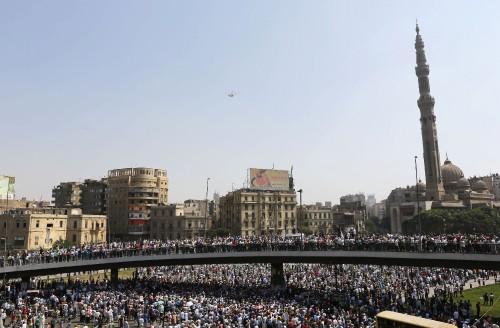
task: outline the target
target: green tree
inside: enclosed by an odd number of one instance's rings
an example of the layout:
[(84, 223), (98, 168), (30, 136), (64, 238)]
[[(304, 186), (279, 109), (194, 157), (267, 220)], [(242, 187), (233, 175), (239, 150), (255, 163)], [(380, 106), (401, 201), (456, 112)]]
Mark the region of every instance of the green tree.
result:
[(367, 234), (381, 234), (383, 233), (382, 226), (382, 222), (376, 217), (369, 217), (365, 222), (365, 229)]
[(215, 229), (211, 229), (206, 232), (206, 236), (209, 238), (220, 237), (226, 237), (230, 235), (231, 234), (231, 230), (224, 228), (217, 228)]
[(52, 247), (55, 248), (67, 248), (73, 246), (73, 243), (68, 241), (69, 240), (58, 240), (54, 242)]
[(311, 229), (308, 227), (302, 227), (298, 229), (299, 231), (299, 233), (303, 233), (305, 235), (312, 235), (313, 233), (312, 229)]
[(404, 223), (404, 232), (410, 234), (419, 233), (421, 224), (422, 234), (453, 233), (464, 233), (468, 234), (479, 233), (483, 233), (488, 234), (500, 232), (500, 219), (497, 214), (493, 209), (486, 207), (454, 211), (450, 211), (442, 209), (435, 209), (428, 211), (422, 212)]

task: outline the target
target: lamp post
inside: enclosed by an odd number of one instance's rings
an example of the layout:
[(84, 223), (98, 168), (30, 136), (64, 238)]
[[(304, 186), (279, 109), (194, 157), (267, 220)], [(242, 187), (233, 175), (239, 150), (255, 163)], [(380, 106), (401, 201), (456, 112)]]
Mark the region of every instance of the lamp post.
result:
[[(300, 217), (299, 219), (300, 227), (302, 227), (303, 221), (302, 223), (303, 217), (302, 199), (302, 194), (303, 190), (301, 189), (300, 189), (296, 192), (299, 192), (300, 198), (299, 197), (300, 201)], [(302, 249), (303, 241), (303, 234), (299, 229), (299, 231), (301, 238), (301, 244), (300, 249)]]
[(206, 185), (206, 193), (205, 204), (206, 202), (205, 211), (204, 234), (204, 239), (206, 239), (207, 222), (208, 214), (208, 186), (210, 178), (207, 178)]

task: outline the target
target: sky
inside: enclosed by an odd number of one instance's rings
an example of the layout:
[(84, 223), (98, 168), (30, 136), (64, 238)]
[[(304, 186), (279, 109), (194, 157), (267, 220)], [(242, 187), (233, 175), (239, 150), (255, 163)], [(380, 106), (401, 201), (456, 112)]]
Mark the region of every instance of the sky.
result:
[(500, 1), (329, 1), (266, 0), (98, 1), (25, 1), (0, 1), (0, 123), (2, 133), (0, 155), (0, 174), (16, 176), (16, 198), (51, 200), (52, 188), (62, 182), (104, 178), (109, 170), (130, 167), (150, 167), (168, 170), (170, 202), (205, 198), (207, 177), (211, 196), (215, 191), (222, 195), (245, 184), (248, 168), (292, 169), (296, 188), (303, 190), (303, 204), (330, 201), (337, 204), (342, 195), (359, 193), (375, 194), (377, 201), (385, 199), (394, 188), (415, 184), (414, 156), (418, 156), (417, 175), (425, 181), (423, 168), (414, 41), (416, 18), (423, 38), (430, 71), (430, 85), (435, 104), (441, 160), (447, 157), (462, 169), (467, 177), (500, 173), (500, 61)]

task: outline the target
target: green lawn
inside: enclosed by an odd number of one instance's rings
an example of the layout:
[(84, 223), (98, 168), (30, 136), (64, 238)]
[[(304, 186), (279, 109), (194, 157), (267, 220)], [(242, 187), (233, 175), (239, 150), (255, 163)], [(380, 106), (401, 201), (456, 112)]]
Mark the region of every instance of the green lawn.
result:
[[(474, 313), (476, 313), (476, 303), (479, 301), (481, 305), (480, 315), (486, 317), (490, 316), (495, 318), (495, 322), (500, 322), (500, 284), (499, 283), (474, 288), (472, 289), (468, 289), (463, 292), (463, 298), (459, 297), (457, 301), (460, 299), (465, 300), (470, 300), (474, 310)], [(493, 306), (483, 305), (483, 295), (488, 292), (488, 296), (491, 292), (495, 297)]]

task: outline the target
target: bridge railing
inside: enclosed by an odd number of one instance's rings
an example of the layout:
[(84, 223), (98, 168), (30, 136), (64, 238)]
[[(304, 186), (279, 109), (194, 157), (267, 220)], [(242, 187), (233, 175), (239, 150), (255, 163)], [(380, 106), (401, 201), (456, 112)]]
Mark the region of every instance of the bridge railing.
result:
[(293, 240), (295, 241), (274, 241), (258, 243), (219, 243), (209, 244), (205, 243), (189, 244), (164, 244), (152, 246), (138, 244), (133, 247), (122, 248), (118, 247), (99, 247), (84, 249), (79, 248), (60, 249), (26, 252), (0, 257), (0, 266), (18, 266), (45, 263), (52, 263), (78, 261), (88, 261), (100, 259), (149, 255), (156, 255), (202, 253), (247, 252), (299, 251), (341, 251), (404, 252), (463, 253), (497, 254), (500, 250), (500, 244), (491, 243), (463, 244), (409, 241), (401, 242), (346, 241), (342, 243)]

